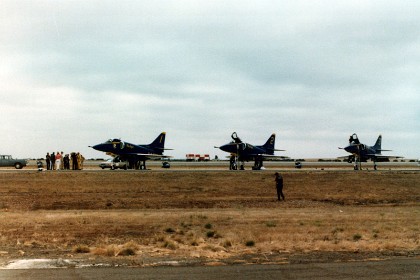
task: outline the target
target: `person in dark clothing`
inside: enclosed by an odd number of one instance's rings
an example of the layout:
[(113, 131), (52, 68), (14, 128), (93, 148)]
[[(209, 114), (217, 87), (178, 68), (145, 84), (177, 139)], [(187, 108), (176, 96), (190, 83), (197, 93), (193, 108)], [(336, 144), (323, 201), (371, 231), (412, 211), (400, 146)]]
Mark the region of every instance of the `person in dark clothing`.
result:
[(50, 157), (51, 163), (50, 170), (54, 170), (55, 169), (55, 165), (56, 159), (55, 154), (53, 151)]
[(279, 202), (281, 199), (285, 200), (285, 198), (283, 192), (283, 177), (277, 171), (275, 174), (275, 179), (277, 192), (278, 200)]
[(78, 170), (78, 167), (77, 154), (74, 152), (71, 153), (72, 166), (72, 170)]
[(50, 155), (47, 151), (46, 158), (46, 166), (47, 170), (50, 170), (51, 168), (51, 160)]
[(64, 163), (64, 168), (65, 170), (69, 170), (70, 168), (70, 159), (68, 154), (66, 154), (63, 159)]

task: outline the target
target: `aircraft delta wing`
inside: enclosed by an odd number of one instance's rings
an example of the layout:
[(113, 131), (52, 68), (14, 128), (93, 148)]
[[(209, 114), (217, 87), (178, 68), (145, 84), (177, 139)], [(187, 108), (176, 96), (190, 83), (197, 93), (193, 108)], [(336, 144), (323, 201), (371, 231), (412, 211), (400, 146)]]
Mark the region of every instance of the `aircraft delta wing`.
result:
[(146, 160), (151, 159), (157, 159), (166, 158), (170, 157), (162, 154), (164, 150), (171, 150), (164, 148), (166, 133), (162, 132), (152, 143), (148, 144), (134, 144), (122, 141), (121, 139), (111, 139), (103, 143), (91, 146), (93, 149), (101, 151), (105, 153), (114, 157), (118, 156), (121, 161), (127, 161), (129, 168), (136, 169), (146, 169)]
[(275, 139), (276, 135), (273, 133), (269, 138), (264, 145), (256, 146), (244, 142), (238, 137), (236, 132), (233, 132), (231, 136), (232, 140), (231, 142), (226, 144), (219, 147), (214, 147), (220, 149), (223, 151), (230, 153), (230, 170), (238, 170), (238, 161), (242, 162), (239, 169), (244, 170), (244, 162), (247, 161), (253, 160), (254, 164), (253, 169), (258, 170), (263, 169), (263, 160), (284, 159), (288, 157), (274, 155), (274, 151), (285, 151), (283, 150), (279, 150), (274, 148), (275, 144)]

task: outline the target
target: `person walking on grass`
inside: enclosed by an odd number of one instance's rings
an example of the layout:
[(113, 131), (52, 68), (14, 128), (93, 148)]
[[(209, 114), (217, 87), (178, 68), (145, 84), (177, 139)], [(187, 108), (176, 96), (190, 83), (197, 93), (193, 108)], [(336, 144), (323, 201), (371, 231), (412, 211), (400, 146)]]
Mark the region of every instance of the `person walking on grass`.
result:
[(275, 174), (275, 179), (277, 192), (278, 200), (279, 202), (281, 199), (282, 198), (284, 202), (285, 198), (285, 197), (283, 193), (283, 179), (282, 175), (277, 172)]

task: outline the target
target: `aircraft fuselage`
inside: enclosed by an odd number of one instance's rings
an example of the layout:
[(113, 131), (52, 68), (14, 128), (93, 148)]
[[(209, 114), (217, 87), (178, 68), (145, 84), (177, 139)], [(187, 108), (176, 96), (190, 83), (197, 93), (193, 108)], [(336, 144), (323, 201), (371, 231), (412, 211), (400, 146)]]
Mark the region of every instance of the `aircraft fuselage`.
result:
[(92, 148), (97, 150), (100, 151), (112, 154), (120, 155), (135, 154), (156, 154), (157, 152), (150, 148), (144, 145), (138, 145), (122, 141), (118, 139), (112, 139), (100, 144), (92, 146)]
[(238, 155), (240, 161), (245, 161), (254, 160), (255, 156), (256, 155), (261, 154), (259, 155), (266, 154), (273, 154), (273, 152), (266, 151), (268, 150), (261, 146), (254, 146), (250, 144), (246, 143), (238, 143), (230, 142), (230, 143), (220, 146), (220, 150), (230, 153), (234, 155)]
[(351, 144), (343, 149), (345, 150), (345, 151), (354, 155), (357, 155), (357, 157), (360, 153), (360, 160), (364, 162), (365, 162), (369, 159), (373, 159), (375, 154), (379, 154), (378, 153), (374, 147), (363, 144)]

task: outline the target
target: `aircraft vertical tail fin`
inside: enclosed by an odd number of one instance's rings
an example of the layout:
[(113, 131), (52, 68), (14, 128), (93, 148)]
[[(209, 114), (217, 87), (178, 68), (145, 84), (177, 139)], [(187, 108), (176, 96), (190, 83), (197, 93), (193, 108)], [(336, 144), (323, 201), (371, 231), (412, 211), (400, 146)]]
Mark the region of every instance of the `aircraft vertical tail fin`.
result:
[(374, 146), (375, 150), (379, 152), (379, 153), (381, 152), (382, 136), (383, 135), (379, 135), (379, 136)]
[(162, 132), (150, 145), (149, 143), (149, 147), (154, 149), (155, 150), (157, 154), (163, 154), (165, 141), (166, 136), (166, 132)]
[(275, 146), (275, 140), (276, 136), (275, 133), (273, 133), (266, 142), (263, 146), (267, 150), (268, 154), (274, 154)]

